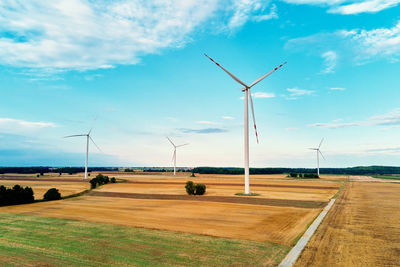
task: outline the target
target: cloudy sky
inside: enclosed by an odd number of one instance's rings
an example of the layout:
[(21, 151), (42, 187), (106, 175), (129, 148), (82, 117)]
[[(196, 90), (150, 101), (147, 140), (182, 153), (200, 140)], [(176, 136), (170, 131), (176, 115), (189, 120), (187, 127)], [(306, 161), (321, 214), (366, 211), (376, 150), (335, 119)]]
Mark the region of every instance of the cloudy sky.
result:
[(178, 151), (178, 166), (241, 166), (243, 161), (243, 96), (239, 85), (202, 54), (206, 53), (245, 82), (249, 83), (284, 62), (288, 64), (254, 87), (253, 94), (260, 144), (256, 143), (254, 132), (250, 129), (250, 155), (251, 167), (314, 167), (316, 155), (307, 148), (317, 146), (321, 139), (326, 138), (321, 148), (327, 160), (321, 163), (321, 167), (341, 167), (363, 165), (400, 165), (400, 92), (399, 88), (400, 58), (400, 0), (189, 0), (135, 0), (95, 1), (76, 0), (0, 1), (0, 166), (50, 165), (55, 166), (80, 166), (84, 163), (85, 138), (62, 139), (66, 135), (86, 133), (94, 124), (92, 136), (103, 152), (91, 144), (89, 162), (91, 166), (170, 166), (173, 149), (164, 136), (169, 135), (176, 143), (191, 143)]

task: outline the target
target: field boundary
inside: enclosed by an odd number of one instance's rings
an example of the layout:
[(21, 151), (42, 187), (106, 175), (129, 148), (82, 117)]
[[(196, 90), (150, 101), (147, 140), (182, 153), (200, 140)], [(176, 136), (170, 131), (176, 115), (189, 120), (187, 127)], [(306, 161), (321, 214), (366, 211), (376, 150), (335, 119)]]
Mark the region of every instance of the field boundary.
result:
[(314, 221), (306, 231), (304, 234), (297, 243), (286, 256), (283, 260), (279, 265), (279, 267), (291, 267), (297, 260), (303, 250), (309, 241), (328, 212), (333, 205), (336, 200), (337, 199), (331, 199), (327, 206), (324, 209)]

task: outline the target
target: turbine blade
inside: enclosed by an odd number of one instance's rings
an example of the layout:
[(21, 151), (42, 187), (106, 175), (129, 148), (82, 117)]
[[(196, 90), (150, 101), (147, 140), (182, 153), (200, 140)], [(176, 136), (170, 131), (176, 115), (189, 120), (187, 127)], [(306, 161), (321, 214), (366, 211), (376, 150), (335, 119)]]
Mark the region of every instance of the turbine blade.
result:
[(187, 143), (180, 145), (176, 146), (176, 147), (180, 147), (185, 146), (190, 144), (188, 143)]
[(248, 88), (248, 86), (243, 82), (227, 70), (218, 63), (211, 58), (206, 54), (204, 54), (204, 55), (217, 65), (219, 67), (223, 70), (237, 82), (244, 86), (246, 88)]
[(98, 114), (97, 114), (94, 120), (90, 129), (88, 133), (89, 136), (93, 128), (98, 117)]
[(319, 154), (320, 153), (324, 160), (326, 160), (321, 151), (318, 149)]
[(253, 103), (250, 89), (249, 88), (248, 92), (250, 100), (250, 104), (251, 108), (253, 121), (254, 125), (255, 133), (257, 141), (258, 144), (259, 142), (258, 135), (256, 125), (255, 116)]
[(316, 148), (308, 148), (311, 150), (319, 150)]
[(166, 137), (173, 146), (176, 147), (175, 145), (167, 135)]
[(92, 138), (92, 137), (89, 136), (89, 138), (97, 148), (99, 151), (103, 153), (103, 152), (100, 148), (94, 141)]
[(250, 86), (250, 88), (252, 87), (267, 77), (280, 68), (288, 62), (285, 62), (279, 66), (275, 68), (271, 71), (255, 80)]
[(82, 136), (86, 136), (86, 134), (78, 134), (80, 135), (76, 135), (64, 136), (63, 138), (77, 137)]
[(322, 143), (324, 140), (324, 139), (323, 137), (318, 147), (318, 149), (321, 147)]

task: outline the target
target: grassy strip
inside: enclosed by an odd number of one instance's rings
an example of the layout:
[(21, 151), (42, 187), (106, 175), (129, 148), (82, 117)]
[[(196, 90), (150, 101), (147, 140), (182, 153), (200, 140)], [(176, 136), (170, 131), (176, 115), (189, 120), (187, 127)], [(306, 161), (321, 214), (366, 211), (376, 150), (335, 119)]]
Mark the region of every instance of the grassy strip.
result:
[(397, 176), (393, 175), (374, 175), (371, 177), (375, 178), (384, 179), (396, 180), (400, 180), (400, 176), (396, 175)]
[(244, 193), (235, 193), (235, 195), (240, 196), (257, 196), (261, 195), (257, 193), (252, 193), (252, 192), (248, 194)]
[(190, 266), (276, 266), (284, 257), (290, 248), (287, 246), (265, 242), (260, 242), (210, 237), (206, 236), (112, 225), (33, 216), (1, 213), (0, 218), (0, 260), (3, 264), (13, 266), (35, 266), (39, 265), (54, 266)]
[(343, 181), (338, 191), (331, 199), (337, 199), (342, 192), (346, 185), (349, 180), (349, 176), (345, 181)]

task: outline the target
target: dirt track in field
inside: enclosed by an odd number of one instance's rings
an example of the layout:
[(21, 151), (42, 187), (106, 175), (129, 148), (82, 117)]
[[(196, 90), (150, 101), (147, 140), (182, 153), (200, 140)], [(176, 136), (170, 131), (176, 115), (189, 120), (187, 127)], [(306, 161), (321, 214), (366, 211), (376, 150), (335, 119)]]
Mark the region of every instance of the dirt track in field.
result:
[(175, 200), (194, 201), (217, 202), (231, 203), (242, 204), (261, 205), (272, 206), (291, 207), (306, 208), (321, 208), (325, 206), (327, 202), (310, 201), (294, 200), (272, 199), (262, 198), (256, 198), (243, 196), (239, 197), (217, 196), (199, 196), (177, 195), (150, 194), (129, 193), (107, 192), (92, 191), (87, 195), (106, 197), (130, 198), (137, 199), (145, 199), (168, 200)]
[(346, 187), (325, 219), (301, 255), (295, 266), (400, 266), (400, 214), (399, 210), (400, 196), (400, 185), (392, 183), (362, 182), (349, 182)]

